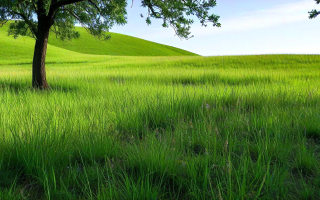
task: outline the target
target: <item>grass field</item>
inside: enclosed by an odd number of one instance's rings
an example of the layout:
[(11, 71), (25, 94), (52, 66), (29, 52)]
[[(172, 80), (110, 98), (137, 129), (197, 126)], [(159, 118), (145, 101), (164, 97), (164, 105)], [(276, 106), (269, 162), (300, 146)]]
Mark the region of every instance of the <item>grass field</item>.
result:
[[(52, 46), (48, 49), (47, 76), (51, 91), (39, 91), (31, 89), (31, 52), (21, 51), (19, 44), (31, 49), (27, 43), (12, 41), (12, 46), (1, 46), (0, 63), (0, 199), (186, 199), (317, 199), (320, 195), (320, 93), (319, 89), (320, 69), (320, 55), (272, 55), (250, 56), (199, 57), (154, 57), (90, 55), (77, 53)], [(11, 49), (16, 44), (16, 55), (9, 56), (4, 49)], [(0, 41), (10, 41), (1, 36)]]

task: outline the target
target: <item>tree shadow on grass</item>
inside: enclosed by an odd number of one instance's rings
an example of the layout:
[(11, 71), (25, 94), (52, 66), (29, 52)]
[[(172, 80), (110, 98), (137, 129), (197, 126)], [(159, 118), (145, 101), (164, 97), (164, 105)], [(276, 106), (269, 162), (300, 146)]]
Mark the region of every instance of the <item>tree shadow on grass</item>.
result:
[[(91, 63), (88, 61), (49, 61), (45, 63), (48, 65), (57, 64), (80, 64)], [(18, 63), (12, 62), (14, 63), (3, 63), (5, 64), (0, 63), (0, 66), (15, 66), (28, 65), (32, 66), (32, 62), (24, 62)]]
[(0, 63), (0, 66), (15, 66), (28, 65), (32, 65), (32, 63), (30, 62), (24, 62), (20, 63), (3, 63), (5, 64)]
[(67, 85), (54, 84), (50, 84), (50, 88), (47, 90), (38, 90), (31, 87), (31, 83), (27, 83), (9, 82), (0, 82), (0, 93), (7, 92), (15, 93), (18, 94), (24, 92), (30, 91), (37, 92), (35, 91), (46, 92), (52, 92), (52, 91), (56, 92), (69, 93), (76, 92), (79, 88), (75, 86), (71, 85), (65, 86)]
[(215, 85), (220, 84), (234, 86), (239, 86), (243, 85), (245, 86), (257, 84), (269, 84), (275, 82), (269, 77), (250, 76), (242, 77), (227, 77), (221, 76), (214, 74), (210, 74), (199, 77), (184, 77), (174, 78), (170, 81), (165, 82), (170, 85), (174, 85), (193, 86), (197, 86), (205, 84)]

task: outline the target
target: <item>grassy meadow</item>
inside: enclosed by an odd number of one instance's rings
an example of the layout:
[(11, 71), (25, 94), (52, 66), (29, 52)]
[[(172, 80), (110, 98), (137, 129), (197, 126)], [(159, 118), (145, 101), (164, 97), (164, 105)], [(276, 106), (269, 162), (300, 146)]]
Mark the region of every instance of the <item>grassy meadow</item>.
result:
[(319, 89), (320, 69), (320, 55), (273, 55), (208, 57), (188, 56), (182, 57), (176, 56), (160, 57), (93, 55), (78, 53), (49, 44), (47, 64), (47, 78), (51, 87), (50, 91), (38, 91), (31, 88), (32, 39), (23, 37), (16, 40), (0, 35), (1, 46), (0, 59), (0, 199), (144, 199), (149, 200), (166, 199), (317, 199), (320, 195), (320, 93)]

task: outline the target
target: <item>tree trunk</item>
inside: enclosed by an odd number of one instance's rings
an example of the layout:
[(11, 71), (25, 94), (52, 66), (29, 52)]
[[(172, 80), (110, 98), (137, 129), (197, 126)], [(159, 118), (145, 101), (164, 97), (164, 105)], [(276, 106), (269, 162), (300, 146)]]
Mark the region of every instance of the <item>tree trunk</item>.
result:
[(33, 61), (32, 80), (32, 86), (33, 88), (42, 89), (48, 89), (49, 87), (46, 78), (45, 62), (46, 58), (47, 46), (50, 26), (47, 24), (42, 25), (44, 26), (38, 26), (38, 32), (35, 45)]

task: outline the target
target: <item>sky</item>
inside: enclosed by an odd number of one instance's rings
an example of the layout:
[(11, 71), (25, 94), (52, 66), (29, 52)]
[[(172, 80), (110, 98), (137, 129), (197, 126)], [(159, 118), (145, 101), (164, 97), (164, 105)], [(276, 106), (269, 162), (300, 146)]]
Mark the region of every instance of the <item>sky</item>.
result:
[(140, 7), (140, 0), (136, 0), (132, 3), (130, 2), (127, 9), (128, 13), (128, 23), (123, 26), (115, 26), (109, 31), (124, 34), (144, 39), (151, 41), (176, 47), (196, 53), (203, 56), (232, 55), (282, 54), (320, 54), (320, 17), (310, 20), (308, 17), (308, 11), (315, 9), (320, 10), (320, 5), (317, 5), (314, 0), (217, 0), (217, 6), (210, 11), (220, 16), (221, 28), (210, 26), (202, 27), (197, 20), (192, 26), (191, 32), (194, 37), (188, 40), (182, 40), (176, 36), (173, 28), (162, 28), (160, 20), (153, 19), (150, 27), (145, 23), (145, 19), (140, 17), (140, 14), (146, 15), (147, 9)]

